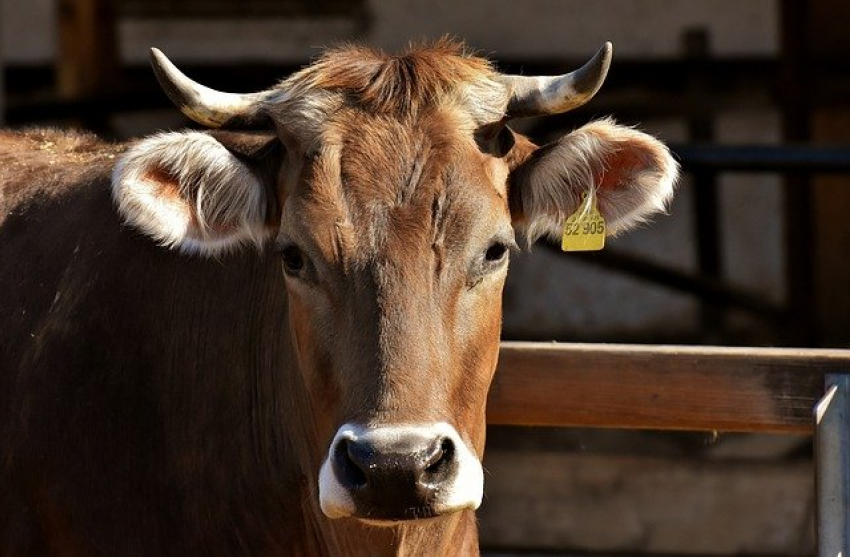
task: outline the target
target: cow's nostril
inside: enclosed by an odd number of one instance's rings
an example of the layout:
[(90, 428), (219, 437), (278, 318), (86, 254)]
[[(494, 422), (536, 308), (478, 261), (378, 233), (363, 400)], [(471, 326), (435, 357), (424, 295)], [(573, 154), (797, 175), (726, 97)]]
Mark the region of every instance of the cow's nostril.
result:
[(444, 437), (439, 443), (435, 445), (435, 449), (426, 463), (425, 472), (431, 476), (438, 475), (446, 469), (454, 459), (455, 447), (451, 439)]
[(339, 479), (348, 489), (366, 486), (367, 480), (366, 470), (363, 469), (362, 456), (357, 451), (350, 440), (346, 439), (341, 439), (334, 450), (334, 460), (333, 464)]
[(480, 464), (453, 427), (439, 422), (418, 427), (413, 425), (365, 427), (347, 423), (336, 435), (320, 472), (320, 494), (323, 510), (330, 517), (347, 516), (378, 521), (396, 521), (428, 518), (451, 513), (464, 509), (475, 509), (480, 504), (483, 481)]

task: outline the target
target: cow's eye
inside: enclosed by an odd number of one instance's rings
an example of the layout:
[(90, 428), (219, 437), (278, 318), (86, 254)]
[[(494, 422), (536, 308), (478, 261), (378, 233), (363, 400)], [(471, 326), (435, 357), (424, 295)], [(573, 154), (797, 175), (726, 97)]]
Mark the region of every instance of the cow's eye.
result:
[(509, 250), (509, 246), (502, 242), (495, 242), (486, 249), (484, 256), (485, 261), (489, 263), (497, 263), (505, 258)]
[(485, 250), (475, 259), (470, 268), (467, 285), (471, 288), (477, 285), (487, 276), (502, 270), (506, 267), (509, 252), (514, 243), (509, 240), (502, 239), (500, 240), (493, 240)]
[(305, 265), (304, 257), (300, 249), (296, 245), (290, 244), (283, 247), (280, 251), (285, 272), (290, 275), (296, 276), (301, 272)]

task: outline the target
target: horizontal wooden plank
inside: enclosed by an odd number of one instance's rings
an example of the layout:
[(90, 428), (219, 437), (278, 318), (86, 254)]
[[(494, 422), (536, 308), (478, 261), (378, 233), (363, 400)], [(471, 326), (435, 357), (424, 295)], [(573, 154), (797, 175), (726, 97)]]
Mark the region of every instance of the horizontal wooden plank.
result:
[(811, 434), (812, 407), (822, 394), (825, 373), (850, 373), (850, 350), (836, 350), (543, 343), (503, 342), (498, 366), (488, 403), (488, 423), (508, 425), (611, 427), (618, 428), (759, 432)]

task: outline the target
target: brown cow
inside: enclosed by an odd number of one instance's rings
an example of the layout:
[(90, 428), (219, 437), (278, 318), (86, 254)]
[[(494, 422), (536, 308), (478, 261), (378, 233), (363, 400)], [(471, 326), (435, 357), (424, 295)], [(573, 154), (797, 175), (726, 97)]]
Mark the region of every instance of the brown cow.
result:
[(395, 57), (358, 47), (340, 47), (268, 91), (247, 95), (219, 93), (190, 81), (156, 50), (153, 64), (166, 91), (188, 116), (216, 130), (163, 133), (118, 146), (88, 136), (50, 131), (0, 134), (0, 324), (0, 552), (8, 555), (477, 554), (475, 511), (481, 501), (486, 395), (497, 360), (502, 290), (516, 230), (531, 242), (542, 235), (556, 236), (584, 193), (593, 188), (611, 234), (626, 229), (665, 206), (678, 171), (665, 146), (647, 135), (606, 120), (594, 122), (540, 148), (506, 126), (509, 118), (563, 112), (588, 100), (602, 84), (611, 57), (610, 44), (577, 72), (552, 78), (508, 76), (445, 40)]

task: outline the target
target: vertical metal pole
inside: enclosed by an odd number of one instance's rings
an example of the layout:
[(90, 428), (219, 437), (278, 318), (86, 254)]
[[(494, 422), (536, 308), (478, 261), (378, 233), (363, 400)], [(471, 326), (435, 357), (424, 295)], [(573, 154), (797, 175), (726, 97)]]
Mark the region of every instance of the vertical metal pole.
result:
[[(790, 346), (817, 346), (818, 332), (817, 302), (813, 270), (815, 266), (814, 252), (817, 220), (813, 214), (813, 197), (810, 174), (796, 172), (783, 175), (783, 205), (786, 296), (789, 313), (779, 330), (784, 344)], [(811, 124), (813, 103), (812, 84), (817, 82), (811, 51), (813, 2), (802, 2), (798, 0), (781, 0), (781, 34), (780, 79), (778, 90), (782, 107), (784, 142), (805, 142), (811, 139)]]
[[(700, 168), (693, 172), (695, 231), (698, 271), (701, 277), (718, 282), (723, 276), (720, 201), (717, 171), (712, 169)], [(707, 78), (711, 55), (710, 36), (705, 28), (695, 28), (687, 31), (684, 36), (685, 50), (689, 65), (696, 70), (688, 85), (688, 94), (693, 105), (698, 106), (710, 93), (712, 84)], [(701, 332), (705, 340), (714, 344), (723, 344), (724, 337), (726, 305), (701, 298), (700, 313)], [(709, 143), (715, 140), (713, 113), (706, 112), (699, 115), (690, 116), (688, 123), (690, 140), (700, 143)]]
[(817, 536), (819, 557), (850, 557), (850, 374), (828, 374), (826, 378), (826, 394), (815, 407), (815, 446), (817, 501)]

